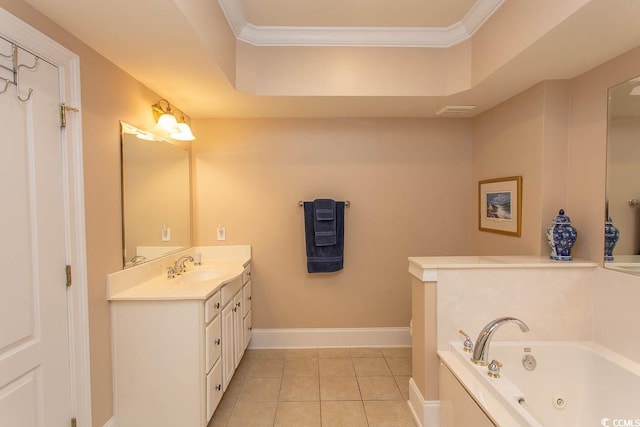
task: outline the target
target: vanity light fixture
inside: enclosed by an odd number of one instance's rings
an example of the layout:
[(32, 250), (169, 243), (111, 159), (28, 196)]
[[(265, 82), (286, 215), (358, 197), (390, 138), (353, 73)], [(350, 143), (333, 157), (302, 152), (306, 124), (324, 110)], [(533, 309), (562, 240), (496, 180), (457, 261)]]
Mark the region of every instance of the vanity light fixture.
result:
[(169, 137), (176, 140), (185, 141), (192, 141), (196, 139), (189, 126), (190, 118), (180, 110), (173, 106), (165, 99), (160, 99), (156, 104), (152, 105), (153, 114), (159, 128), (169, 133)]

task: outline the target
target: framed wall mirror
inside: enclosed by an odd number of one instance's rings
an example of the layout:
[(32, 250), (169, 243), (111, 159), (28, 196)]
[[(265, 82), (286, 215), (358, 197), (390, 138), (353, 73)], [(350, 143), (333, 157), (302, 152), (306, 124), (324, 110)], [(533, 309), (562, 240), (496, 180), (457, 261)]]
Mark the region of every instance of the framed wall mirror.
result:
[(605, 259), (604, 267), (640, 275), (640, 77), (622, 83), (609, 89), (608, 94), (607, 160), (606, 205), (606, 214), (619, 232), (619, 237), (611, 254), (613, 259)]
[(122, 218), (123, 228), (123, 268), (131, 267), (189, 247), (191, 240), (191, 221), (190, 154), (187, 149), (153, 134), (121, 121)]

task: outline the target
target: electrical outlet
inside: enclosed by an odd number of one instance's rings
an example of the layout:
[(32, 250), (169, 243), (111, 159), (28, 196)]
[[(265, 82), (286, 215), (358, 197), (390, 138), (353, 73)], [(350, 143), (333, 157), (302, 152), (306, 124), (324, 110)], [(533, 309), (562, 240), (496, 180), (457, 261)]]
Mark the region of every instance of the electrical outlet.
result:
[(165, 242), (171, 241), (171, 228), (169, 227), (163, 226), (161, 234), (161, 239), (164, 243)]
[(218, 225), (217, 230), (217, 239), (218, 241), (222, 241), (226, 240), (226, 230), (224, 226), (220, 225)]

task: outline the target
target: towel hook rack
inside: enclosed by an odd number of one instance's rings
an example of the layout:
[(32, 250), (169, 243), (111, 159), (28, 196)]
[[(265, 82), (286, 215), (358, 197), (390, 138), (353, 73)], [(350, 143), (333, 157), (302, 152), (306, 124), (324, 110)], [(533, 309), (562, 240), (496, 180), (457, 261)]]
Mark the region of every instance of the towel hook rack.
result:
[(4, 86), (2, 90), (0, 90), (0, 94), (6, 92), (10, 84), (15, 86), (16, 90), (16, 96), (20, 101), (25, 102), (29, 100), (33, 92), (33, 88), (29, 88), (26, 97), (21, 95), (20, 78), (20, 70), (22, 69), (34, 71), (38, 69), (40, 58), (34, 55), (34, 61), (33, 65), (29, 66), (28, 65), (19, 63), (18, 55), (19, 53), (19, 47), (15, 44), (11, 43), (11, 54), (0, 53), (0, 57), (11, 60), (12, 66), (7, 66), (0, 64), (0, 68), (10, 72), (11, 74), (11, 78), (0, 78), (4, 82)]
[[(345, 203), (345, 207), (349, 207), (351, 203), (349, 200), (347, 200), (343, 203)], [(301, 207), (305, 206), (304, 205), (304, 201), (299, 201), (298, 204)]]

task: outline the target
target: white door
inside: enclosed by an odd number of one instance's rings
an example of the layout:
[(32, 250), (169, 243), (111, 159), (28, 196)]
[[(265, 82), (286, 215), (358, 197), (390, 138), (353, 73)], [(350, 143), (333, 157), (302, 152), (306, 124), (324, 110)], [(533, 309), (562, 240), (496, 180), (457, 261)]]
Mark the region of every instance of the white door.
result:
[[(34, 89), (30, 99), (24, 103), (17, 98), (15, 85), (9, 85), (8, 90), (0, 95), (0, 210), (0, 231), (2, 238), (0, 248), (0, 426), (70, 426), (71, 410), (70, 361), (65, 267), (67, 256), (63, 175), (63, 151), (59, 119), (60, 92), (58, 68), (41, 60), (35, 70), (19, 70), (20, 97), (27, 97), (29, 87)], [(18, 48), (18, 63), (33, 65), (35, 56)], [(11, 53), (11, 44), (0, 38), (0, 53)], [(1, 58), (0, 64), (11, 68), (12, 60)], [(10, 73), (2, 68), (0, 77), (11, 78)]]

